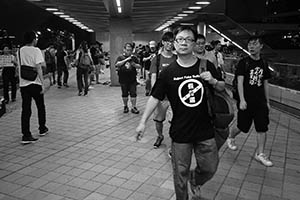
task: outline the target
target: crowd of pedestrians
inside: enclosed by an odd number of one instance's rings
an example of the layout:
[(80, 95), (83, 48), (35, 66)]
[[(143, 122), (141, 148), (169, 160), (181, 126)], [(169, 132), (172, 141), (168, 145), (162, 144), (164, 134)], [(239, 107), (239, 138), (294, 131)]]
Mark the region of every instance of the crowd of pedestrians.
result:
[[(159, 148), (164, 140), (163, 125), (168, 112), (171, 112), (169, 135), (171, 139), (170, 155), (173, 169), (174, 186), (177, 200), (201, 199), (201, 186), (211, 179), (217, 170), (219, 162), (218, 151), (215, 140), (213, 119), (209, 112), (209, 99), (207, 94), (225, 90), (225, 81), (226, 76), (223, 57), (220, 51), (221, 44), (218, 40), (211, 43), (212, 50), (208, 51), (206, 47), (207, 42), (205, 36), (197, 33), (193, 28), (186, 26), (180, 26), (173, 32), (165, 32), (162, 36), (160, 41), (151, 41), (145, 46), (125, 42), (122, 54), (118, 56), (115, 62), (116, 71), (121, 88), (121, 97), (123, 104), (123, 113), (141, 113), (137, 107), (137, 85), (140, 78), (145, 79), (145, 95), (150, 96), (136, 129), (136, 139), (139, 140), (145, 135), (146, 123), (153, 113), (153, 118), (157, 135), (153, 148)], [(38, 36), (33, 30), (24, 34), (24, 45), (18, 51), (16, 55), (12, 55), (8, 45), (2, 46), (3, 53), (0, 57), (3, 70), (2, 74), (3, 78), (5, 103), (16, 100), (16, 88), (18, 78), (22, 100), (21, 127), (22, 138), (21, 143), (28, 144), (39, 140), (32, 136), (30, 128), (31, 106), (32, 99), (34, 100), (38, 111), (39, 135), (44, 136), (50, 131), (46, 125), (46, 106), (44, 102), (44, 79), (43, 68), (45, 66), (51, 85), (57, 84), (57, 89), (68, 88), (69, 71), (70, 67), (76, 67), (76, 76), (78, 96), (86, 96), (93, 83), (99, 84), (106, 65), (105, 58), (101, 43), (97, 42), (90, 47), (88, 43), (83, 41), (77, 50), (71, 53), (67, 52), (65, 43), (59, 46), (49, 45), (43, 52), (36, 47)], [(253, 121), (257, 134), (257, 150), (254, 159), (269, 167), (274, 165), (265, 153), (265, 149), (269, 120), (269, 109), (268, 80), (271, 74), (266, 62), (259, 56), (264, 44), (259, 36), (249, 38), (248, 49), (250, 55), (240, 60), (236, 70), (238, 94), (237, 107), (237, 126), (230, 131), (226, 144), (230, 150), (237, 150), (235, 139), (240, 132), (248, 133)], [(196, 165), (195, 169), (190, 170), (192, 154), (196, 160)], [(201, 63), (204, 59), (206, 63), (206, 69), (201, 68)], [(35, 75), (33, 79), (27, 78), (26, 73)], [(11, 97), (9, 97), (9, 84), (11, 88)]]

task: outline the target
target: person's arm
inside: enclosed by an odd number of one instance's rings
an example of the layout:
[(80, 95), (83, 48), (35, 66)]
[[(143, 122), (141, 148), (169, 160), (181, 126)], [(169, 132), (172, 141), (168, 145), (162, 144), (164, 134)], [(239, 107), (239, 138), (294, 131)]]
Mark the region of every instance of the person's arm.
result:
[(152, 96), (151, 95), (147, 102), (145, 110), (137, 128), (136, 129), (136, 139), (139, 140), (143, 137), (145, 130), (146, 123), (149, 118), (157, 106), (159, 102), (160, 101)]
[(269, 94), (269, 85), (268, 80), (264, 80), (264, 88), (265, 96), (268, 108), (270, 109)]
[(240, 101), (240, 105), (239, 105), (241, 110), (245, 110), (247, 106), (247, 104), (245, 100), (244, 93), (244, 85), (243, 87), (244, 80), (244, 76), (239, 75), (237, 78), (237, 84), (239, 97)]
[(151, 73), (151, 87), (153, 87), (155, 83), (157, 78), (157, 74), (155, 73)]
[(128, 57), (123, 60), (117, 61), (115, 65), (117, 67), (119, 67), (125, 64), (126, 62), (131, 60), (131, 56)]

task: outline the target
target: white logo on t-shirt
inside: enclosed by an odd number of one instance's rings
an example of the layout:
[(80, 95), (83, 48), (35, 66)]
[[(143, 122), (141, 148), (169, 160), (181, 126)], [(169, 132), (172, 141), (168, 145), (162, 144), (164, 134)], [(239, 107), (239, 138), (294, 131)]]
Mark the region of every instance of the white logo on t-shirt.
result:
[[(178, 89), (178, 94), (181, 101), (185, 106), (190, 107), (195, 107), (199, 105), (202, 102), (204, 90), (203, 86), (201, 82), (195, 79), (189, 79), (184, 81), (180, 84), (180, 85)], [(200, 93), (200, 98), (195, 95), (196, 93)], [(186, 93), (187, 90), (188, 92), (187, 94), (183, 94), (184, 91)]]

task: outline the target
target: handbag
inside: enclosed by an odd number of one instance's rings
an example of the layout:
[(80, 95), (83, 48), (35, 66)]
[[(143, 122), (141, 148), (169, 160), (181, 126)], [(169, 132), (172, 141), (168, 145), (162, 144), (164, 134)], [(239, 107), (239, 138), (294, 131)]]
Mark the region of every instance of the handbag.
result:
[(38, 73), (36, 69), (34, 67), (25, 65), (21, 65), (21, 61), (20, 50), (19, 51), (19, 58), (20, 70), (20, 74), (21, 78), (29, 81), (35, 81), (37, 77)]

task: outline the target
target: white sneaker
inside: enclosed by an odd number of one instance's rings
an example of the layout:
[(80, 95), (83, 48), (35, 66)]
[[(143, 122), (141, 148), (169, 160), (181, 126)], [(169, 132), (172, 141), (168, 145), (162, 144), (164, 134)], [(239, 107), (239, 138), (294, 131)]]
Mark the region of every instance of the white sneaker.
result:
[(235, 139), (233, 138), (227, 138), (227, 144), (228, 148), (234, 151), (237, 150), (237, 145), (235, 143)]
[(270, 161), (266, 154), (262, 153), (259, 154), (255, 153), (255, 159), (260, 162), (264, 165), (268, 167), (274, 166), (273, 165), (272, 161)]

